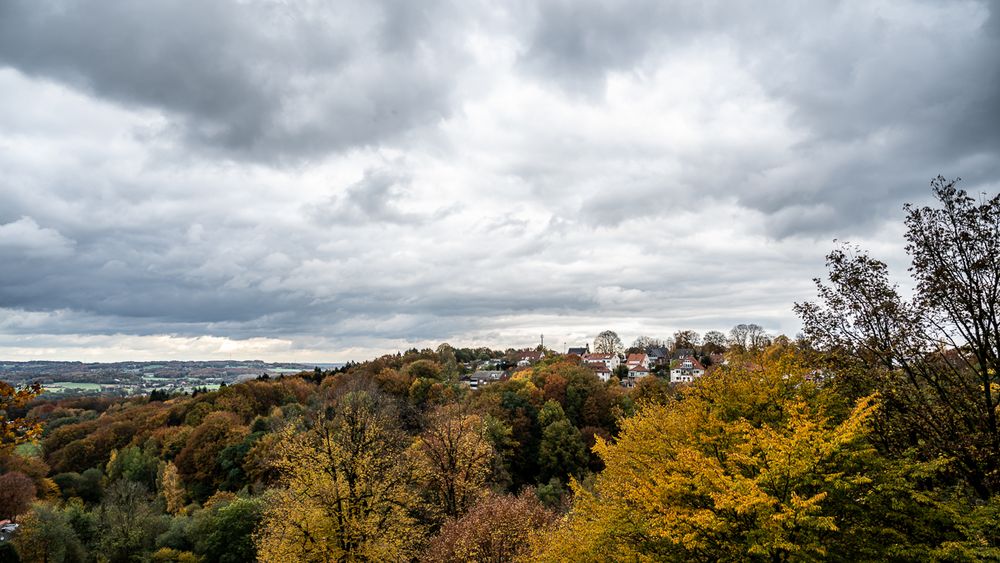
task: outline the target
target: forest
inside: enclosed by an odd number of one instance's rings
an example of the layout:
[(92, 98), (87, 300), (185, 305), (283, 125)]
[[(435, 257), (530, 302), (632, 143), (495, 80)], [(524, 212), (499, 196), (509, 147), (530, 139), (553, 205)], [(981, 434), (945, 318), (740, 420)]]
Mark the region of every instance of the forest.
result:
[(804, 329), (798, 336), (722, 343), (726, 358), (690, 385), (651, 375), (631, 389), (599, 380), (578, 356), (551, 353), (507, 379), (473, 390), (459, 383), (459, 361), (478, 351), (447, 346), (390, 355), (332, 370), (254, 380), (192, 395), (155, 394), (145, 398), (40, 399), (37, 388), (0, 384), (0, 519), (13, 518), (19, 530), (0, 546), (0, 561), (48, 562), (617, 561), (971, 561), (1000, 559), (1000, 240), (1000, 196), (974, 198), (940, 176), (932, 184), (936, 205), (904, 208), (912, 292), (902, 292), (885, 262), (846, 242), (827, 255), (828, 276), (816, 280), (817, 300), (794, 304)]

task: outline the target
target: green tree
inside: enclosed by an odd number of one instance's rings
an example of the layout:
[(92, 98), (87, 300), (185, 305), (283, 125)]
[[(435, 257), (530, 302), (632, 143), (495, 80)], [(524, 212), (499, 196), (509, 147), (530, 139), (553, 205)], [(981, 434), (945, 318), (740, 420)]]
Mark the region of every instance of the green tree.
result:
[(33, 505), (31, 512), (22, 520), (21, 526), (13, 540), (21, 560), (25, 562), (35, 562), (58, 563), (81, 562), (85, 560), (85, 550), (65, 515), (57, 508), (47, 503), (40, 502)]
[(99, 503), (103, 494), (103, 474), (99, 468), (93, 468), (81, 474), (75, 472), (61, 473), (52, 477), (53, 482), (58, 486), (63, 498), (67, 500), (76, 497), (88, 503)]
[(591, 369), (580, 364), (578, 360), (572, 360), (564, 356), (554, 356), (545, 360), (533, 368), (530, 380), (542, 391), (545, 399), (557, 401), (562, 407), (567, 418), (576, 426), (597, 426), (612, 432), (616, 429), (615, 409), (621, 397), (619, 389), (607, 385), (598, 379)]
[(263, 519), (265, 504), (262, 498), (237, 497), (231, 500), (216, 503), (195, 514), (189, 532), (194, 541), (194, 553), (202, 556), (208, 561), (223, 563), (239, 563), (257, 560), (257, 554), (253, 539), (253, 534)]
[(437, 352), (442, 369), (441, 373), (443, 378), (448, 381), (456, 381), (459, 375), (460, 370), (455, 349), (446, 343), (439, 345), (436, 351)]
[(247, 455), (257, 441), (264, 436), (264, 432), (256, 432), (246, 436), (241, 442), (227, 446), (218, 455), (217, 462), (222, 479), (218, 486), (218, 490), (229, 491), (239, 491), (249, 484), (247, 475), (243, 467)]
[(156, 537), (166, 527), (166, 521), (160, 518), (160, 513), (154, 506), (147, 490), (141, 483), (123, 479), (114, 483), (108, 488), (106, 496), (97, 510), (98, 532), (97, 545), (101, 553), (111, 563), (124, 563), (141, 560), (142, 555), (152, 549)]
[(202, 559), (190, 552), (186, 551), (182, 551), (166, 547), (159, 549), (150, 556), (150, 560), (154, 563), (202, 563)]
[(173, 516), (165, 530), (157, 537), (155, 545), (157, 549), (164, 548), (168, 548), (180, 552), (191, 552), (194, 548), (194, 544), (191, 529), (193, 521), (193, 517), (186, 513), (181, 513)]
[(137, 446), (132, 446), (119, 451), (113, 450), (106, 467), (106, 474), (109, 481), (113, 482), (119, 479), (125, 479), (139, 483), (150, 489), (155, 488), (159, 471), (160, 461), (156, 455)]
[[(504, 443), (494, 442), (515, 489), (534, 482), (537, 471), (538, 449), (540, 434), (537, 420), (538, 410), (542, 403), (542, 393), (532, 381), (525, 377), (514, 377), (509, 380), (489, 385), (476, 394), (473, 401), (473, 408), (478, 412), (487, 413), (502, 423), (505, 435), (494, 434)], [(499, 430), (500, 426), (494, 424), (494, 429)]]
[(553, 477), (562, 478), (569, 476), (580, 477), (588, 464), (589, 458), (583, 437), (580, 432), (566, 417), (560, 405), (554, 401), (547, 401), (539, 415), (539, 425), (543, 428), (539, 451), (539, 478), (543, 483)]
[(97, 525), (97, 519), (93, 511), (88, 511), (83, 501), (79, 498), (73, 498), (65, 503), (62, 508), (62, 512), (70, 526), (72, 527), (76, 535), (85, 547), (92, 545), (97, 535), (98, 530)]

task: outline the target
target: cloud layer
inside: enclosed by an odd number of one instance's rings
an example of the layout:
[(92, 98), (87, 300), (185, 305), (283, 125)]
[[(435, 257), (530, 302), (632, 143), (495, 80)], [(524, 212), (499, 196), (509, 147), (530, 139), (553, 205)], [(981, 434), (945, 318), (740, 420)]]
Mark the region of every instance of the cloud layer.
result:
[(0, 8), (0, 358), (251, 357), (335, 361), (428, 344), (511, 346), (584, 342), (606, 327), (630, 338), (643, 333), (662, 337), (679, 328), (727, 329), (737, 322), (755, 321), (775, 332), (796, 332), (791, 302), (809, 298), (832, 238), (857, 240), (904, 272), (900, 227), (902, 202), (927, 200), (930, 177), (960, 175), (970, 192), (1000, 190), (1000, 9), (988, 2), (844, 2), (831, 5), (631, 2), (460, 3), (434, 2), (80, 2), (10, 0)]

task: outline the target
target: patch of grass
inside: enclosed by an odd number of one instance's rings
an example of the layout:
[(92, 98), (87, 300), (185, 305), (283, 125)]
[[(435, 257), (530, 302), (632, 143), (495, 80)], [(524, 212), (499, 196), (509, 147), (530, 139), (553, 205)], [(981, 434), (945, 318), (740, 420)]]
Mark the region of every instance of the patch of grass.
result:
[(21, 455), (23, 457), (41, 457), (42, 451), (40, 444), (33, 442), (29, 442), (18, 445), (15, 450), (17, 454)]

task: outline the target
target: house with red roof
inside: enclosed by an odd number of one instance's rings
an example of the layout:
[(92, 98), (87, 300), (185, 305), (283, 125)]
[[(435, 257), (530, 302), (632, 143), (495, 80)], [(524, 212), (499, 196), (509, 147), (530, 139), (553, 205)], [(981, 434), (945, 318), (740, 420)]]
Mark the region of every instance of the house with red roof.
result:
[(648, 355), (644, 353), (636, 353), (632, 354), (629, 354), (626, 360), (626, 364), (630, 369), (637, 366), (641, 366), (647, 369), (650, 367), (650, 360)]
[(626, 380), (621, 383), (627, 387), (634, 387), (639, 379), (652, 375), (649, 369), (641, 365), (636, 365), (628, 368), (628, 376)]
[(600, 364), (605, 366), (608, 370), (613, 372), (620, 364), (620, 359), (617, 354), (610, 354), (588, 353), (582, 357), (585, 364), (592, 365)]

